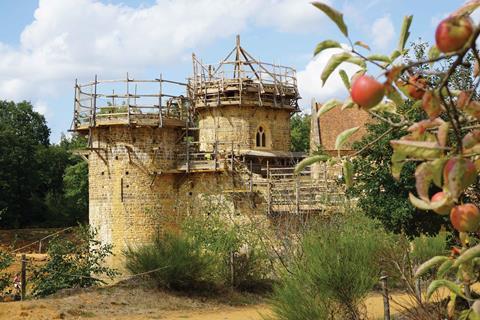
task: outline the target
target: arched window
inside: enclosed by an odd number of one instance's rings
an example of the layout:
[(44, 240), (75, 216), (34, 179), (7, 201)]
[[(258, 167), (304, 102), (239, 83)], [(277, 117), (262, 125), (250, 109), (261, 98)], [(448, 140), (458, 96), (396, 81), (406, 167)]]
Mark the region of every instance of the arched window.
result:
[(256, 136), (256, 146), (259, 147), (266, 147), (266, 134), (263, 127), (261, 126), (260, 126), (257, 131)]

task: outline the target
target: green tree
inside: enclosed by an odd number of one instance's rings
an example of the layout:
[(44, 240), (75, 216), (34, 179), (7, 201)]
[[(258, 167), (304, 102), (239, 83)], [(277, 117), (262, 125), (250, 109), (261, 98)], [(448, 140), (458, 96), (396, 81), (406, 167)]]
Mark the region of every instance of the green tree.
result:
[(39, 192), (42, 188), (38, 167), (37, 152), (49, 145), (49, 131), (44, 117), (33, 110), (32, 104), (25, 101), (17, 104), (13, 102), (0, 101), (0, 210), (3, 211), (0, 227), (17, 227), (30, 223), (32, 217), (44, 210)]
[(298, 152), (309, 152), (309, 147), (310, 143), (309, 139), (310, 133), (310, 121), (311, 117), (307, 114), (295, 114), (291, 119), (290, 123), (291, 131), (291, 151)]

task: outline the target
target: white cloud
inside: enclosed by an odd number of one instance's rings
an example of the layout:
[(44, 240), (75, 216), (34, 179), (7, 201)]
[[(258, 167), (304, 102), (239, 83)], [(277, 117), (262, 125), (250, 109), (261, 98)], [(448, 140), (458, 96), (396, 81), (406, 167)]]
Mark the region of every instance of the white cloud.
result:
[(157, 67), (162, 64), (179, 62), (195, 48), (207, 45), (217, 39), (231, 36), (242, 31), (250, 24), (266, 26), (289, 31), (301, 31), (324, 19), (322, 14), (312, 9), (307, 0), (270, 0), (266, 1), (246, 0), (175, 0), (158, 0), (153, 6), (134, 8), (123, 5), (106, 4), (96, 0), (40, 0), (34, 15), (34, 21), (23, 30), (19, 48), (14, 48), (0, 43), (0, 96), (5, 99), (14, 99), (43, 100), (63, 94), (70, 88), (74, 78), (86, 79), (97, 73), (105, 77), (116, 77), (128, 71), (135, 73), (140, 70)]
[(391, 19), (390, 15), (386, 15), (386, 16), (376, 19), (372, 25), (371, 32), (373, 43), (377, 48), (382, 49), (387, 49), (395, 35), (395, 31), (393, 23)]
[[(341, 99), (346, 97), (348, 93), (338, 73), (341, 69), (345, 70), (348, 76), (351, 77), (354, 73), (360, 69), (358, 66), (350, 63), (344, 63), (341, 65), (332, 73), (323, 87), (320, 77), (321, 74), (328, 61), (333, 54), (339, 53), (342, 49), (328, 49), (319, 54), (316, 58), (308, 63), (304, 70), (298, 72), (297, 77), (300, 94), (304, 100), (304, 105), (307, 106), (313, 98), (322, 103), (331, 98), (336, 98)], [(304, 110), (308, 112), (310, 110)]]
[(34, 105), (33, 110), (45, 116), (46, 115), (48, 114), (49, 110), (47, 103), (46, 103), (43, 101), (37, 101)]

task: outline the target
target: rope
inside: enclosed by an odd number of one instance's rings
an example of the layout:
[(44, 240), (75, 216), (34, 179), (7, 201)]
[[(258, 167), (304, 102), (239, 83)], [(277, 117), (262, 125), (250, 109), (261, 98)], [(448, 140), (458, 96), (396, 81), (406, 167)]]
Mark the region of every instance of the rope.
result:
[(35, 244), (45, 240), (49, 238), (54, 236), (55, 235), (62, 233), (68, 230), (73, 228), (74, 227), (69, 227), (64, 229), (48, 235), (41, 239), (35, 241), (31, 243), (16, 249), (11, 252), (14, 253), (15, 253), (21, 250), (31, 246)]

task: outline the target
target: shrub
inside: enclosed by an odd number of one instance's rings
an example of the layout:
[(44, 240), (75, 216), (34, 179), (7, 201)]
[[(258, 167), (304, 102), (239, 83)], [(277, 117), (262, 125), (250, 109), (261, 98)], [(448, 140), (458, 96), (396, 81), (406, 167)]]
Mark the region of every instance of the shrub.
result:
[(11, 274), (9, 273), (3, 273), (4, 269), (5, 270), (12, 264), (13, 260), (13, 256), (7, 252), (3, 251), (0, 250), (0, 294), (8, 287), (9, 287), (11, 283), (10, 278), (11, 280)]
[(275, 289), (272, 301), (273, 310), (278, 319), (359, 319), (362, 314), (360, 307), (365, 297), (373, 288), (378, 281), (380, 272), (379, 253), (383, 248), (388, 236), (383, 230), (379, 228), (378, 224), (358, 213), (335, 217), (328, 223), (324, 223), (314, 228), (307, 234), (302, 242), (303, 255), (301, 259), (290, 268), (291, 272), (284, 275), (281, 282)]
[(34, 296), (45, 296), (54, 293), (59, 290), (68, 288), (85, 287), (93, 286), (105, 282), (101, 277), (113, 279), (118, 274), (114, 269), (104, 266), (105, 259), (112, 254), (112, 246), (108, 244), (103, 244), (95, 240), (96, 232), (87, 226), (81, 226), (76, 230), (76, 235), (78, 242), (73, 242), (67, 239), (55, 238), (50, 241), (47, 252), (49, 258), (46, 264), (34, 270), (32, 278), (33, 288), (32, 292)]
[(261, 242), (258, 226), (251, 221), (241, 221), (227, 215), (217, 207), (210, 210), (206, 210), (204, 214), (198, 214), (191, 216), (184, 220), (182, 227), (186, 235), (193, 239), (200, 244), (205, 251), (209, 252), (214, 260), (215, 276), (215, 281), (241, 289), (252, 290), (258, 287), (262, 287), (271, 271), (269, 256)]
[(202, 284), (210, 280), (213, 261), (211, 257), (203, 250), (199, 242), (178, 233), (167, 233), (161, 237), (157, 237), (153, 243), (136, 248), (130, 248), (125, 252), (126, 260), (126, 268), (134, 274), (149, 272), (148, 275), (159, 287), (178, 290), (184, 290), (197, 288)]

